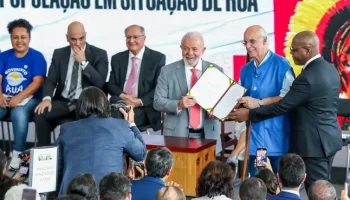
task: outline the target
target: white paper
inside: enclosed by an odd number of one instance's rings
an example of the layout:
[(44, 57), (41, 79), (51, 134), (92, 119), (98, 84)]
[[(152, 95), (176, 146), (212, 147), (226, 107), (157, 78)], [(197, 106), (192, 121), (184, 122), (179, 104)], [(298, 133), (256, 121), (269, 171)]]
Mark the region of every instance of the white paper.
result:
[(37, 148), (32, 148), (30, 151), (30, 168), (29, 181), (29, 185), (37, 190), (38, 193), (44, 193), (54, 191), (56, 191), (57, 175), (57, 159), (58, 147), (41, 147)]

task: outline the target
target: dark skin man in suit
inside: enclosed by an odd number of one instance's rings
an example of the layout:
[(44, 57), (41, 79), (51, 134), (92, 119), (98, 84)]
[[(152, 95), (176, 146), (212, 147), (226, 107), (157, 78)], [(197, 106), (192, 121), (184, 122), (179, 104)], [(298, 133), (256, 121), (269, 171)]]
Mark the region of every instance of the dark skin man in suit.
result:
[(231, 112), (228, 118), (239, 122), (250, 120), (255, 122), (289, 113), (291, 118), (290, 152), (299, 154), (303, 159), (305, 163), (307, 177), (305, 183), (306, 191), (315, 180), (329, 180), (333, 159), (337, 151), (341, 149), (342, 145), (341, 133), (337, 118), (338, 101), (339, 97), (340, 78), (334, 66), (323, 59), (319, 53), (319, 41), (317, 35), (310, 31), (304, 31), (295, 35), (290, 50), (296, 65), (304, 65), (302, 73), (296, 78), (286, 96), (278, 102), (273, 104), (249, 110), (245, 108), (236, 109)]

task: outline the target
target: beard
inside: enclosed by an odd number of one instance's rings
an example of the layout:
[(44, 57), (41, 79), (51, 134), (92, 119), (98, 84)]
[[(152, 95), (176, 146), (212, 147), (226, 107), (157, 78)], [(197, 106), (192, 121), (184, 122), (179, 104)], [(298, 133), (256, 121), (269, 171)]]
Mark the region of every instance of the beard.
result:
[[(183, 59), (186, 65), (188, 65), (192, 67), (195, 67), (199, 61), (200, 57), (194, 57), (196, 56), (191, 57), (183, 56)], [(190, 61), (186, 60), (188, 59), (193, 59)]]

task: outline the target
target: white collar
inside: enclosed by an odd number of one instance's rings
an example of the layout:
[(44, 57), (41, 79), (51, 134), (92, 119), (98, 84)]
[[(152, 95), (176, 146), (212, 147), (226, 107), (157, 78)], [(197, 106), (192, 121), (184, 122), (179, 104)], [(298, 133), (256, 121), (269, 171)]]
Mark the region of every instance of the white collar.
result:
[(321, 57), (320, 53), (319, 55), (318, 53), (317, 55), (308, 60), (303, 67), (303, 69), (305, 69), (307, 65), (313, 61), (314, 60)]
[(282, 189), (281, 192), (286, 192), (298, 195), (299, 197), (300, 195), (300, 193), (292, 190)]
[[(196, 66), (195, 65), (195, 69), (200, 70), (198, 71), (202, 71), (202, 59), (200, 58)], [(193, 68), (193, 67), (187, 64), (185, 60), (184, 59), (185, 67), (186, 68)]]
[(254, 63), (254, 66), (257, 68), (258, 67), (263, 64), (270, 56), (271, 54), (269, 49), (268, 52), (262, 61), (259, 65), (259, 66), (257, 66), (255, 59), (254, 61), (253, 59)]
[(140, 52), (136, 55), (134, 55), (130, 50), (129, 53), (129, 59), (132, 59), (130, 58), (135, 57), (139, 59), (140, 60), (142, 60), (145, 50), (145, 46), (143, 46)]
[[(72, 58), (73, 56), (74, 50), (71, 48), (70, 55)], [(83, 51), (84, 49), (84, 53), (87, 45), (86, 43), (85, 43), (84, 47)]]

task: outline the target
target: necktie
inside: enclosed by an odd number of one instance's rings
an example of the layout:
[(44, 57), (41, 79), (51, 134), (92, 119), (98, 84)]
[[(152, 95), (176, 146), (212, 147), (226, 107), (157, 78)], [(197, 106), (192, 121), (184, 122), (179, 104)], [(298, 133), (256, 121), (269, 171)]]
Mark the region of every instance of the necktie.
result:
[(68, 94), (68, 99), (72, 101), (73, 99), (74, 101), (74, 97), (76, 93), (77, 88), (78, 76), (79, 64), (76, 60), (73, 65), (72, 73), (71, 78), (71, 82)]
[(126, 85), (125, 90), (124, 92), (129, 95), (136, 95), (136, 90), (137, 74), (137, 68), (136, 57), (132, 57), (132, 68), (127, 81)]
[[(193, 129), (197, 129), (200, 124), (200, 106), (197, 104), (196, 104), (190, 108), (190, 125)], [(191, 70), (192, 74), (191, 79), (191, 89), (198, 80), (198, 78), (196, 74), (197, 70), (198, 69), (192, 68)]]

